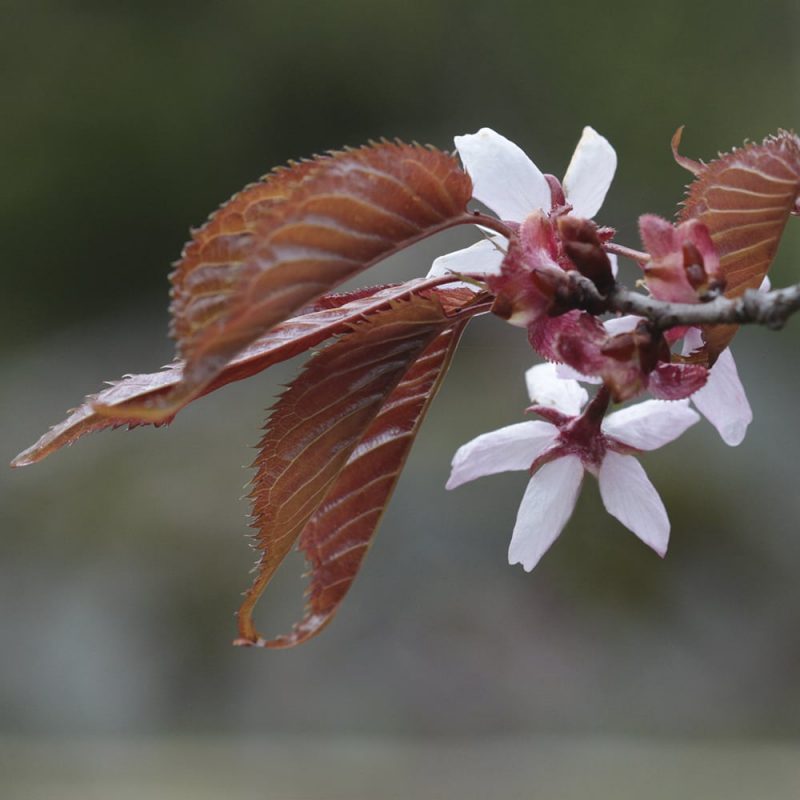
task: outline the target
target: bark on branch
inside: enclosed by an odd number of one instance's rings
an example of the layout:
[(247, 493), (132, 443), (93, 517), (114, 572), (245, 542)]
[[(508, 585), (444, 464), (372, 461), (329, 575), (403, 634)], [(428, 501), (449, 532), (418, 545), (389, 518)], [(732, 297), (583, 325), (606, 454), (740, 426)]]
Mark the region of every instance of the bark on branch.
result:
[(615, 312), (637, 315), (650, 320), (657, 329), (664, 330), (678, 326), (695, 326), (721, 324), (759, 324), (774, 330), (782, 328), (790, 316), (800, 309), (800, 284), (767, 292), (749, 289), (742, 296), (732, 299), (720, 296), (706, 302), (691, 304), (661, 301), (630, 290), (618, 284), (604, 297), (590, 280), (576, 272), (570, 272), (570, 282), (574, 290), (573, 299), (577, 306), (592, 313)]

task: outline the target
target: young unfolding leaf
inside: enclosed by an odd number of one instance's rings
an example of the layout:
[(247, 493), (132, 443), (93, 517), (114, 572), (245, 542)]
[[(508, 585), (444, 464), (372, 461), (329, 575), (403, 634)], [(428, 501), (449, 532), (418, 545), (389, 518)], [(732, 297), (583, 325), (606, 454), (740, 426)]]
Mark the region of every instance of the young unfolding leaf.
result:
[[(734, 297), (741, 295), (747, 288), (758, 289), (773, 260), (785, 225), (791, 213), (797, 213), (800, 190), (800, 139), (793, 133), (781, 132), (759, 144), (748, 144), (706, 164), (701, 164), (679, 156), (679, 162), (697, 176), (689, 188), (679, 221), (697, 219), (707, 227), (720, 259), (720, 268), (726, 283), (725, 296)], [(710, 363), (714, 362), (736, 333), (736, 325), (706, 327), (704, 334)], [(672, 142), (676, 153), (681, 137), (679, 130)]]
[(464, 215), (473, 191), (471, 181), (452, 156), (429, 147), (384, 142), (299, 163), (273, 174), (233, 198), (194, 237), (173, 274), (172, 330), (186, 364), (182, 380), (195, 395), (245, 346), (319, 296), (392, 253), (438, 231), (470, 219)]
[[(128, 375), (96, 394), (91, 395), (62, 422), (52, 428), (33, 445), (18, 455), (11, 464), (16, 467), (32, 464), (89, 433), (106, 429), (127, 426), (131, 428), (144, 424), (164, 425), (196, 396), (185, 391), (183, 361), (176, 361), (157, 373)], [(432, 281), (420, 279), (396, 286), (379, 288), (371, 293), (366, 290), (340, 295), (326, 295), (305, 314), (288, 320), (261, 337), (228, 363), (215, 379), (199, 393), (206, 394), (227, 384), (249, 377), (275, 364), (293, 357), (348, 329), (349, 325), (363, 316), (389, 306), (391, 302), (431, 285)]]
[[(253, 501), (253, 525), (257, 530), (257, 545), (262, 551), (255, 580), (239, 611), (240, 644), (266, 644), (255, 628), (252, 618), (253, 607), (278, 567), (336, 485), (359, 443), (365, 440), (379, 413), (408, 371), (443, 330), (463, 324), (464, 314), (445, 310), (435, 295), (393, 304), (389, 309), (373, 314), (311, 360), (274, 407), (261, 442), (251, 496)], [(475, 305), (473, 292), (456, 289), (457, 305)], [(402, 448), (395, 453), (402, 458)]]
[(301, 643), (318, 634), (332, 619), (352, 584), (362, 564), (426, 413), (446, 373), (464, 327), (462, 323), (441, 333), (407, 372), (352, 453), (344, 469), (301, 534), (298, 543), (311, 567), (307, 606), (303, 619), (295, 625), (291, 633), (267, 642), (268, 647), (290, 647)]

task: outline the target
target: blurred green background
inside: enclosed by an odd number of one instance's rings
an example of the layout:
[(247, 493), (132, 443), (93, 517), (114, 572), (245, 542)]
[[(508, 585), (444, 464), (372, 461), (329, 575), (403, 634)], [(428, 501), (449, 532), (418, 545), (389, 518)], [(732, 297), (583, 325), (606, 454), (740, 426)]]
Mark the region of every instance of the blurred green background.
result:
[[(796, 319), (782, 334), (746, 329), (733, 348), (756, 415), (746, 442), (731, 452), (705, 423), (643, 462), (668, 507), (673, 527), (670, 553), (663, 563), (602, 510), (595, 482), (589, 480), (563, 537), (531, 575), (506, 565), (506, 547), (526, 476), (498, 475), (449, 494), (443, 488), (457, 446), (478, 433), (519, 420), (526, 402), (522, 374), (532, 357), (520, 332), (486, 318), (473, 324), (420, 437), (367, 563), (335, 623), (319, 638), (292, 652), (232, 649), (235, 611), (255, 557), (247, 545), (245, 488), (265, 409), (298, 366), (292, 362), (194, 404), (168, 430), (101, 433), (31, 469), (0, 472), (0, 793), (4, 797), (614, 797), (800, 797), (800, 556), (796, 355), (800, 333)], [(799, 5), (791, 0), (742, 6), (724, 2), (537, 3), (523, 0), (367, 2), (30, 2), (0, 3), (2, 314), (2, 439), (8, 461), (103, 381), (168, 362), (166, 277), (191, 228), (234, 191), (285, 160), (388, 135), (451, 147), (452, 136), (489, 125), (519, 143), (544, 170), (561, 176), (585, 123), (607, 135), (621, 156), (617, 178), (599, 219), (635, 247), (638, 213), (672, 214), (689, 176), (672, 162), (668, 139), (684, 123), (684, 153), (703, 158), (784, 127), (800, 127)], [(259, 621), (266, 633), (285, 632), (303, 607), (300, 558), (287, 565), (260, 605)], [(464, 232), (431, 240), (374, 271), (374, 282), (422, 274), (433, 257), (472, 240)], [(773, 272), (777, 286), (799, 279), (800, 224), (792, 220)]]

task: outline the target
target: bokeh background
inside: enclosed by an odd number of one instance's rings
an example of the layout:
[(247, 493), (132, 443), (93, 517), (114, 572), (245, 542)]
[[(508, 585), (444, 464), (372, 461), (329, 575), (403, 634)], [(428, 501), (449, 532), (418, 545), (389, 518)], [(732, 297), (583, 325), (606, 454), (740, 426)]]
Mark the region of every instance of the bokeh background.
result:
[[(246, 484), (265, 409), (299, 365), (291, 362), (204, 399), (183, 412), (169, 429), (99, 434), (33, 468), (0, 473), (0, 796), (14, 798), (696, 797), (800, 797), (800, 530), (797, 320), (781, 334), (746, 329), (734, 347), (756, 416), (745, 444), (730, 451), (704, 423), (676, 444), (642, 459), (671, 512), (671, 553), (663, 563), (602, 510), (595, 482), (587, 480), (575, 514), (562, 537), (532, 575), (506, 565), (506, 547), (526, 476), (511, 473), (445, 493), (450, 458), (457, 446), (478, 433), (519, 420), (526, 402), (522, 373), (532, 360), (521, 333), (486, 317), (471, 327), (429, 416), (363, 571), (336, 621), (321, 637), (292, 652), (232, 649), (235, 611), (255, 557), (247, 546)], [(799, 8), (795, 0), (736, 5), (721, 0), (617, 3), (447, 0), (186, 3), (13, 1), (0, 4), (0, 162), (2, 442), (7, 461), (106, 379), (158, 368), (173, 352), (166, 335), (167, 275), (189, 232), (235, 190), (287, 159), (388, 135), (451, 147), (452, 135), (490, 125), (519, 143), (544, 170), (562, 175), (583, 125), (591, 124), (611, 140), (621, 157), (618, 174), (600, 218), (635, 247), (638, 213), (673, 214), (688, 176), (670, 159), (669, 136), (685, 123), (684, 152), (698, 158), (800, 123)], [(260, 604), (259, 623), (268, 634), (285, 632), (302, 610), (302, 561), (289, 562)], [(436, 255), (472, 241), (463, 233), (436, 238), (376, 269), (375, 281), (420, 275)], [(800, 277), (800, 224), (792, 220), (772, 274), (778, 286)]]

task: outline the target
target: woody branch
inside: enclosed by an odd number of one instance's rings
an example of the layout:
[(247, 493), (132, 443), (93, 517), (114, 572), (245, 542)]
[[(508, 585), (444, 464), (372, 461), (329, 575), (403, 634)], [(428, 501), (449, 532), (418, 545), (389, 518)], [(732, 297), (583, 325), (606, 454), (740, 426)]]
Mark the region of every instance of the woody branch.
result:
[(628, 289), (617, 283), (606, 295), (601, 294), (593, 282), (577, 272), (569, 272), (569, 285), (572, 302), (578, 307), (593, 313), (614, 312), (637, 315), (647, 319), (660, 331), (679, 326), (693, 326), (723, 324), (759, 324), (774, 330), (782, 328), (790, 316), (800, 309), (800, 284), (767, 292), (749, 289), (737, 298), (716, 297), (706, 302), (692, 304), (662, 301)]

